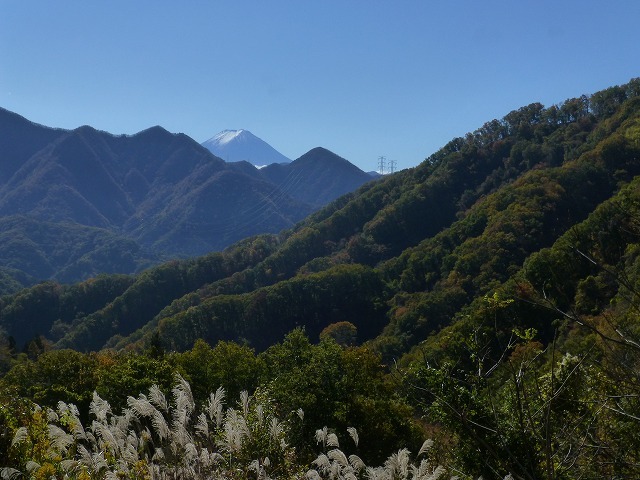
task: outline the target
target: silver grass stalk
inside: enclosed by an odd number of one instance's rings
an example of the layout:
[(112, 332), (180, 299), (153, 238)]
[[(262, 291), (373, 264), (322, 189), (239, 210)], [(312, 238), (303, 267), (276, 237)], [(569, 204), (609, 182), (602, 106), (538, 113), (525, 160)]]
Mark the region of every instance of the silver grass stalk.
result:
[(224, 461), (225, 460), (223, 456), (218, 452), (212, 452), (210, 455), (210, 460), (212, 463), (213, 464), (217, 464)]
[(207, 468), (211, 467), (213, 465), (212, 456), (209, 452), (207, 448), (205, 447), (200, 450), (199, 457), (199, 462), (202, 467)]
[(321, 476), (319, 474), (315, 469), (310, 469), (306, 474), (306, 478), (310, 480), (322, 480)]
[(332, 463), (329, 470), (329, 478), (338, 480), (341, 476), (341, 471), (342, 469), (341, 465), (337, 462), (332, 462)]
[(346, 456), (341, 450), (337, 449), (332, 449), (327, 453), (327, 457), (331, 460), (338, 463), (341, 467), (347, 467), (350, 465)]
[(58, 410), (59, 415), (63, 415), (69, 412), (69, 406), (63, 401), (58, 401), (56, 407), (57, 412)]
[(327, 437), (327, 446), (332, 447), (339, 447), (339, 443), (337, 435), (334, 433), (329, 433)]
[(100, 451), (91, 455), (91, 467), (94, 473), (98, 473), (103, 471), (103, 470), (109, 468), (106, 460), (104, 457), (104, 452)]
[(398, 452), (398, 457), (400, 469), (400, 473), (404, 479), (407, 477), (409, 473), (410, 457), (410, 453), (408, 449), (404, 448)]
[(134, 462), (127, 462), (122, 459), (119, 459), (116, 464), (116, 465), (112, 470), (117, 474), (119, 479), (123, 478), (132, 477), (131, 473), (131, 469), (130, 467), (134, 465)]
[(366, 472), (366, 477), (370, 480), (386, 480), (392, 478), (388, 473), (383, 467), (367, 467)]
[(61, 468), (68, 474), (77, 469), (80, 463), (76, 460), (70, 459), (65, 459), (67, 460), (62, 460), (60, 463)]
[(348, 427), (347, 430), (354, 443), (357, 448), (359, 441), (359, 436), (357, 430), (353, 427)]
[(323, 453), (322, 453), (311, 463), (316, 466), (317, 466), (319, 470), (326, 473), (329, 470), (331, 463), (330, 459)]
[[(195, 405), (190, 385), (181, 375), (177, 374), (176, 377), (177, 384), (172, 390), (176, 404), (178, 409), (186, 408), (189, 415), (194, 411)], [(180, 404), (178, 404), (178, 397), (180, 400)]]
[(175, 408), (173, 412), (173, 419), (174, 423), (183, 423), (187, 421), (193, 411), (193, 406), (189, 398), (187, 393), (182, 390), (174, 390), (174, 396)]
[(441, 477), (445, 475), (446, 471), (444, 467), (440, 465), (435, 468), (432, 474), (425, 479), (426, 480), (439, 480)]
[(240, 450), (242, 446), (244, 438), (249, 434), (245, 418), (233, 409), (228, 409), (225, 418), (223, 425), (223, 430), (222, 441), (218, 443), (222, 449), (228, 452), (235, 452)]
[(177, 430), (182, 427), (185, 427), (188, 423), (188, 417), (187, 412), (183, 404), (181, 409), (178, 405), (172, 413), (171, 426), (173, 430)]
[(69, 434), (56, 425), (52, 424), (48, 424), (48, 436), (53, 448), (58, 452), (62, 453), (66, 453), (70, 445), (72, 445), (74, 442), (73, 436)]
[(165, 455), (163, 449), (159, 447), (155, 449), (154, 454), (152, 457), (152, 462), (159, 462), (164, 460), (165, 459)]
[(97, 447), (98, 442), (95, 436), (91, 430), (85, 430), (85, 434), (87, 439), (88, 444), (93, 447)]
[(133, 417), (130, 413), (129, 409), (125, 409), (122, 415), (111, 417), (108, 426), (109, 430), (115, 440), (118, 449), (124, 449), (128, 442), (129, 432), (131, 428), (131, 424)]
[(428, 460), (422, 460), (418, 466), (412, 465), (411, 468), (411, 474), (413, 479), (418, 480), (436, 480), (440, 475), (444, 473), (444, 469), (440, 471), (436, 468), (434, 471), (431, 467)]
[(425, 480), (432, 474), (431, 470), (428, 460), (422, 460), (419, 466), (412, 465), (411, 468), (412, 478), (416, 480)]
[(189, 443), (193, 443), (193, 439), (187, 428), (186, 415), (183, 414), (187, 413), (182, 411), (183, 415), (178, 415), (174, 420), (171, 431), (171, 435), (173, 443), (178, 447), (182, 448)]
[(106, 448), (114, 452), (117, 445), (117, 442), (110, 429), (105, 424), (94, 421), (92, 424), (92, 428), (98, 440), (98, 445), (102, 448)]
[(196, 433), (205, 438), (209, 438), (209, 425), (207, 419), (206, 413), (200, 413), (197, 419), (195, 426)]
[(119, 476), (114, 472), (110, 471), (106, 471), (104, 476), (104, 480), (119, 480)]
[(196, 446), (192, 443), (187, 443), (184, 448), (184, 452), (185, 460), (189, 462), (192, 462), (198, 458), (198, 452)]
[(136, 435), (134, 431), (130, 431), (128, 434), (127, 439), (127, 445), (132, 447), (137, 450), (141, 447), (141, 439)]
[(20, 444), (25, 441), (28, 437), (29, 436), (28, 431), (26, 427), (21, 427), (16, 430), (11, 445), (12, 448)]
[(77, 452), (80, 458), (79, 459), (80, 464), (86, 467), (90, 467), (92, 464), (92, 458), (90, 453), (84, 445), (80, 444), (79, 444), (77, 448)]
[(156, 433), (161, 440), (168, 438), (170, 431), (169, 427), (164, 417), (160, 411), (156, 410), (153, 415), (151, 419), (152, 425)]
[(165, 476), (161, 474), (160, 467), (160, 465), (153, 463), (150, 466), (150, 470), (151, 478), (154, 480), (161, 480), (165, 478)]
[(260, 469), (260, 464), (259, 460), (255, 459), (251, 461), (248, 467), (248, 470), (251, 471), (258, 473)]
[(138, 398), (135, 398), (131, 396), (127, 397), (127, 405), (134, 417), (138, 420), (145, 417), (152, 417), (153, 413), (156, 408), (152, 405), (144, 394), (140, 394)]
[(245, 417), (248, 415), (249, 409), (249, 402), (250, 398), (248, 393), (246, 390), (242, 390), (240, 394), (240, 404), (242, 408), (243, 413)]
[(395, 476), (399, 476), (401, 478), (407, 478), (408, 474), (410, 457), (409, 459), (409, 450), (405, 448), (400, 450), (396, 453), (391, 455), (387, 460), (384, 465), (387, 470), (388, 470), (391, 477)]
[(262, 465), (260, 466), (260, 470), (258, 474), (258, 479), (256, 480), (270, 480), (266, 472), (265, 467), (266, 466)]
[(50, 423), (58, 422), (59, 421), (59, 417), (57, 413), (52, 409), (48, 407), (46, 412), (47, 414), (47, 421)]
[(427, 439), (423, 444), (420, 449), (418, 453), (418, 456), (428, 452), (433, 446), (435, 442), (431, 439)]
[(106, 422), (107, 418), (107, 415), (111, 413), (111, 408), (108, 402), (104, 400), (94, 391), (93, 396), (92, 402), (90, 404), (90, 414), (94, 416), (98, 422)]
[(215, 423), (217, 428), (221, 428), (223, 420), (224, 416), (224, 413), (222, 405), (220, 405), (215, 415)]
[(315, 438), (317, 443), (322, 443), (323, 447), (323, 449), (326, 445), (328, 433), (328, 430), (326, 426), (321, 429), (316, 430), (315, 434)]
[(279, 440), (283, 432), (283, 427), (282, 423), (279, 422), (277, 418), (273, 417), (275, 418), (272, 418), (269, 426), (269, 433), (273, 441), (276, 442)]
[(0, 479), (5, 480), (12, 480), (17, 479), (23, 476), (21, 472), (18, 470), (13, 468), (7, 467), (5, 467), (0, 469)]
[(358, 471), (363, 470), (366, 466), (364, 462), (359, 456), (353, 454), (348, 457), (349, 463), (352, 467), (354, 470)]
[(164, 394), (158, 386), (155, 384), (150, 387), (149, 392), (149, 401), (158, 409), (164, 412), (168, 412), (169, 406), (166, 398)]
[(112, 417), (111, 422), (113, 424), (126, 435), (128, 432), (132, 423), (135, 418), (133, 414), (130, 409), (125, 409), (120, 416)]
[(84, 428), (81, 422), (78, 418), (74, 416), (71, 426), (71, 433), (76, 441), (82, 440), (84, 441), (88, 441), (88, 438)]
[(121, 454), (122, 459), (128, 464), (132, 464), (136, 463), (139, 459), (138, 451), (133, 445), (129, 444), (122, 449)]
[(73, 474), (78, 468), (79, 462), (76, 460), (66, 459), (68, 460), (63, 460), (60, 462), (60, 466), (65, 473), (65, 477), (69, 477), (69, 474)]
[(28, 473), (32, 473), (33, 472), (41, 467), (41, 465), (37, 462), (31, 460), (27, 462), (25, 466), (26, 470)]
[(69, 404), (68, 407), (70, 412), (75, 418), (79, 418), (80, 416), (79, 410), (77, 406), (74, 404)]
[(152, 436), (151, 432), (148, 427), (146, 427), (141, 431), (139, 432), (138, 437), (138, 448), (141, 450), (145, 449), (147, 445), (151, 445), (153, 443), (152, 440)]
[(298, 410), (296, 412), (301, 421), (305, 420), (304, 419), (304, 412), (302, 408), (298, 408)]
[(126, 443), (126, 439), (129, 431), (130, 416), (127, 414), (129, 409), (125, 409), (125, 414), (120, 416), (111, 417), (107, 427), (113, 437), (118, 448), (123, 448)]
[(206, 410), (210, 420), (213, 422), (215, 422), (217, 427), (220, 427), (222, 421), (222, 417), (224, 402), (226, 395), (224, 388), (220, 387), (214, 393), (210, 394)]

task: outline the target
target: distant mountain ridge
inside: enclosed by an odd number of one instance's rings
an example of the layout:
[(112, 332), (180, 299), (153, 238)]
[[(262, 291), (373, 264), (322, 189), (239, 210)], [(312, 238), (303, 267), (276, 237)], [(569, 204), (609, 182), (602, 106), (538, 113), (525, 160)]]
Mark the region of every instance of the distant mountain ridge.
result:
[[(130, 135), (113, 135), (85, 126), (72, 130), (55, 129), (36, 124), (14, 113), (0, 108), (0, 236), (11, 240), (0, 244), (0, 290), (2, 286), (1, 274), (36, 280), (54, 278), (64, 281), (75, 281), (102, 273), (130, 273), (166, 258), (192, 256), (220, 250), (245, 237), (262, 233), (274, 233), (290, 227), (323, 204), (317, 200), (329, 201), (346, 192), (344, 185), (319, 185), (323, 178), (313, 171), (295, 173), (296, 184), (275, 182), (249, 164), (228, 164), (184, 134), (173, 134), (158, 126)], [(358, 169), (351, 172), (353, 189), (366, 181)], [(316, 201), (311, 202), (300, 192), (317, 191)], [(323, 168), (334, 168), (328, 162)], [(341, 165), (339, 172), (348, 171)]]
[(247, 130), (241, 129), (237, 130), (225, 130), (217, 134), (201, 144), (215, 155), (228, 162), (233, 162), (246, 161), (257, 167), (261, 167), (275, 163), (289, 163), (291, 160), (279, 152), (270, 145)]
[(355, 190), (361, 185), (371, 180), (371, 176), (341, 157), (321, 147), (316, 147), (289, 164), (271, 164), (261, 169), (260, 173), (270, 181), (275, 184), (295, 198), (311, 205), (319, 207), (328, 203), (337, 197)]

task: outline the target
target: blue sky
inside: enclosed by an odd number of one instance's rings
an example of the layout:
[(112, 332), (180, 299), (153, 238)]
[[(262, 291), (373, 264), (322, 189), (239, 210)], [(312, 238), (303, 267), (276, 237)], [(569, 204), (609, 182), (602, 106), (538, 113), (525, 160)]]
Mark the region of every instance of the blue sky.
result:
[(366, 170), (375, 170), (379, 155), (395, 161), (400, 169), (416, 165), (450, 140), (524, 105), (537, 101), (547, 105), (622, 83), (640, 75), (640, 1), (528, 1), (524, 0), (362, 1), (176, 1), (154, 0), (66, 1), (0, 0), (0, 106), (48, 126), (72, 128), (87, 124), (115, 134), (133, 133), (158, 124), (173, 132), (182, 132), (201, 142), (224, 129), (246, 128), (292, 159), (319, 145), (329, 149)]

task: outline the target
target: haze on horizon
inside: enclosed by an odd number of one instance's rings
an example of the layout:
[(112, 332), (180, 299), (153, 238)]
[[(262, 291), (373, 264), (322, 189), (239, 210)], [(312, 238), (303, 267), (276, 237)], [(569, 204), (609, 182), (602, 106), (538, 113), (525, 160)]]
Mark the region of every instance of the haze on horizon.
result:
[(184, 132), (200, 143), (225, 129), (247, 129), (293, 160), (316, 146), (323, 146), (367, 171), (375, 169), (379, 155), (396, 161), (398, 168), (412, 167), (452, 139), (524, 105), (538, 101), (548, 106), (583, 93), (588, 94), (639, 76), (640, 52), (640, 3), (630, 0), (602, 4), (593, 0), (557, 2), (546, 0), (534, 3), (499, 1), (424, 2), (413, 0), (404, 3), (327, 1), (319, 3), (236, 1), (174, 3), (143, 1), (133, 3), (120, 0), (104, 3), (68, 2), (52, 3), (41, 0), (0, 1), (0, 106), (49, 127), (74, 128), (86, 124), (115, 134), (134, 133), (157, 124), (173, 132)]

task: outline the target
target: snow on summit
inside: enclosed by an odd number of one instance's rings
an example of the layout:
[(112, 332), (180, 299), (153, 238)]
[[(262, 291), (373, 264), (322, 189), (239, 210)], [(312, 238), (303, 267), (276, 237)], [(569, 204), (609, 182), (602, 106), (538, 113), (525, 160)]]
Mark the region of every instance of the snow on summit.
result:
[(224, 145), (232, 141), (241, 135), (245, 131), (241, 129), (239, 130), (224, 130), (205, 142), (205, 143), (214, 142), (218, 145)]
[(247, 161), (257, 167), (267, 165), (274, 163), (289, 163), (292, 161), (283, 155), (268, 144), (247, 130), (241, 129), (237, 130), (224, 130), (215, 135), (201, 144), (215, 155), (228, 162)]

